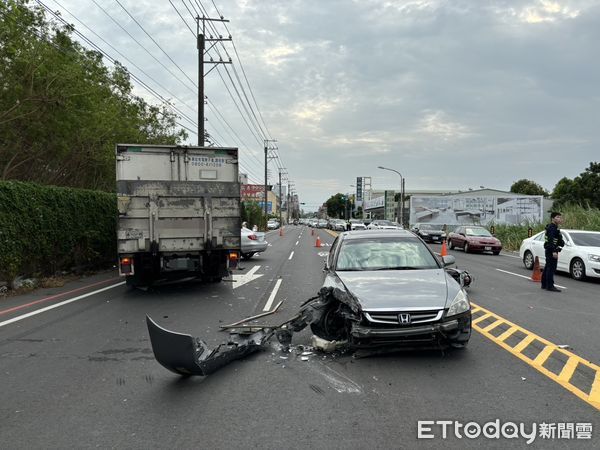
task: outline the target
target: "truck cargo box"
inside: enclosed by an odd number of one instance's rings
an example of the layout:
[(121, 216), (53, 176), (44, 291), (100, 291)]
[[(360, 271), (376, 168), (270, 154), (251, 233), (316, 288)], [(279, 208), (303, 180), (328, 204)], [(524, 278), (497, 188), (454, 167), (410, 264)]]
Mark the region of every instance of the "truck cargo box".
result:
[[(119, 218), (117, 232), (119, 254), (132, 257), (138, 254), (149, 253), (160, 259), (160, 271), (177, 270), (190, 270), (206, 272), (202, 256), (208, 252), (229, 251), (240, 251), (240, 186), (238, 178), (238, 150), (233, 148), (192, 147), (120, 144), (116, 147), (116, 170)], [(193, 262), (182, 262), (181, 258), (191, 256)]]

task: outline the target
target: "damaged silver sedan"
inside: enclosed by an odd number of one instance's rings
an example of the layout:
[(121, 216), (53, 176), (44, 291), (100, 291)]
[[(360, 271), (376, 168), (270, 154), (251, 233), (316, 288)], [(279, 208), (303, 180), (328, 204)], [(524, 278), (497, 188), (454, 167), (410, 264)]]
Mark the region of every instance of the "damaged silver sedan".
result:
[(207, 375), (227, 364), (257, 351), (274, 336), (285, 346), (291, 346), (293, 333), (298, 332), (309, 326), (320, 349), (373, 350), (384, 351), (419, 347), (440, 348), (465, 348), (471, 335), (471, 306), (464, 288), (465, 280), (472, 280), (468, 272), (444, 267), (454, 263), (454, 256), (437, 257), (417, 236), (403, 230), (379, 230), (364, 232), (345, 232), (336, 238), (325, 264), (325, 281), (317, 296), (304, 302), (295, 316), (276, 326), (249, 324), (256, 316), (222, 327), (230, 332), (229, 340), (211, 351), (201, 339), (164, 329), (147, 316), (147, 322), (154, 354), (158, 362), (168, 369), (181, 375)]
[(352, 347), (394, 346), (409, 347), (422, 346), (462, 348), (466, 346), (471, 334), (471, 309), (467, 294), (455, 278), (461, 279), (461, 274), (449, 273), (443, 268), (456, 262), (453, 256), (438, 257), (418, 238), (405, 230), (376, 230), (378, 231), (341, 233), (333, 244), (325, 266), (326, 275), (324, 286), (343, 291), (355, 299), (360, 308), (360, 314), (340, 314), (340, 310), (328, 312), (323, 323), (325, 338), (346, 339)]

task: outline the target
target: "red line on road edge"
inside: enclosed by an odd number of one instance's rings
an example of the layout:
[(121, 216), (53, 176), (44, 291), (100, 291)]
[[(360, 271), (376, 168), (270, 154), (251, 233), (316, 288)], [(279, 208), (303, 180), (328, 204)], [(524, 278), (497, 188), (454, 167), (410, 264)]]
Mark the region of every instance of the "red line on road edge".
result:
[(8, 309), (0, 311), (0, 316), (5, 314), (25, 308), (44, 302), (58, 298), (63, 296), (81, 291), (104, 283), (111, 282), (118, 280), (119, 278), (117, 277), (91, 284), (86, 286), (62, 293), (58, 294), (38, 300), (25, 304), (21, 305)]

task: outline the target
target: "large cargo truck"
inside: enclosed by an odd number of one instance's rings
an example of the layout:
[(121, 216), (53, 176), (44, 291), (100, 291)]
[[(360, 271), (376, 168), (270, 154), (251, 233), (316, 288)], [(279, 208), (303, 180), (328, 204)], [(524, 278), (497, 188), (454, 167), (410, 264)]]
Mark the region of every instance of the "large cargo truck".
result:
[(232, 148), (192, 147), (152, 145), (118, 144), (116, 148), (116, 172), (119, 216), (117, 230), (119, 266), (119, 272), (131, 286), (145, 286), (162, 280), (198, 277), (208, 282), (217, 282), (230, 274), (230, 270), (237, 265), (241, 247), (240, 188), (238, 173), (238, 149)]

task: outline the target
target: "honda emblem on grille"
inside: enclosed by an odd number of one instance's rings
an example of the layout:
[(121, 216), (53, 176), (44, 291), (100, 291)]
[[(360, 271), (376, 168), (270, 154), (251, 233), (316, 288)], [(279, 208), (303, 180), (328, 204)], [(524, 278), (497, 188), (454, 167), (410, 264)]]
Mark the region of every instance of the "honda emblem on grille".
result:
[(398, 319), (400, 324), (410, 324), (411, 322), (411, 315), (409, 314), (404, 314), (404, 313), (398, 315)]

